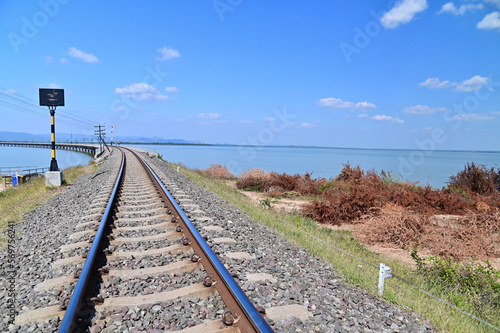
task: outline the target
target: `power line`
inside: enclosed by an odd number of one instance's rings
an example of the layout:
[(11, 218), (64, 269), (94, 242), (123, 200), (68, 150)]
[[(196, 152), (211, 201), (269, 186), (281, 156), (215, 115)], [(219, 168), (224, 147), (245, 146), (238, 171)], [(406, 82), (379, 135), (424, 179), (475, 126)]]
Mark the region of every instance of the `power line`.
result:
[[(0, 95), (1, 94), (9, 98), (14, 99), (18, 101), (28, 105), (28, 106), (33, 107), (37, 109), (40, 109), (40, 111), (44, 111), (46, 110), (42, 108), (31, 99), (25, 96), (21, 95), (17, 93), (16, 94), (22, 98), (17, 97), (14, 95), (9, 94), (5, 93), (5, 89), (4, 92), (0, 91)], [(89, 126), (93, 126), (95, 124), (85, 119), (74, 116), (71, 116), (63, 114), (62, 117), (65, 117), (71, 119), (76, 120), (80, 122), (88, 124)]]
[[(41, 117), (46, 118), (46, 110), (35, 104), (30, 99), (23, 95), (17, 94), (20, 98), (12, 95), (5, 92), (6, 90), (2, 88), (3, 91), (0, 91), (0, 97), (4, 97), (0, 102), (5, 105), (16, 110), (27, 113), (37, 116)], [(79, 117), (66, 115), (67, 114), (61, 114), (62, 119), (60, 119), (61, 122), (71, 126), (82, 128), (87, 130), (91, 130), (94, 123), (85, 119)]]
[[(14, 104), (0, 99), (0, 105), (2, 105), (6, 106), (11, 109), (12, 109), (41, 118), (45, 119), (49, 119), (50, 117), (46, 112), (40, 113), (42, 112), (36, 112), (38, 111), (23, 106)], [(92, 127), (73, 122), (63, 119), (61, 119), (60, 122), (74, 127), (78, 127), (87, 130), (91, 130)]]

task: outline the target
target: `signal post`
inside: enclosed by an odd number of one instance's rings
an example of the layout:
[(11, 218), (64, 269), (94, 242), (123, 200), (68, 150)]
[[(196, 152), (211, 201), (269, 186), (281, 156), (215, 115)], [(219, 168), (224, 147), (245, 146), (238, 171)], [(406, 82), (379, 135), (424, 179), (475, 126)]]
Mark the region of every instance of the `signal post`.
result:
[(57, 106), (64, 106), (64, 89), (54, 89), (40, 88), (39, 91), (40, 106), (48, 106), (50, 112), (51, 120), (51, 141), (52, 157), (49, 170), (45, 174), (46, 182), (46, 186), (61, 186), (63, 180), (63, 176), (62, 171), (59, 170), (56, 158), (55, 145), (55, 111)]

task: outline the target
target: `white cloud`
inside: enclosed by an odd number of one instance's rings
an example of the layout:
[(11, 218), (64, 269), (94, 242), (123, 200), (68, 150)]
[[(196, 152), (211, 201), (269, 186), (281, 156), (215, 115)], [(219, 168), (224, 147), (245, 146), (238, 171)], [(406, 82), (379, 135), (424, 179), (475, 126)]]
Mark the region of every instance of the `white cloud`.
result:
[(451, 85), (450, 81), (441, 81), (437, 78), (430, 78), (425, 81), (420, 83), (419, 82), (419, 86), (424, 87), (430, 89), (441, 89), (449, 87)]
[(439, 112), (444, 112), (448, 108), (442, 107), (432, 107), (425, 105), (414, 105), (416, 106), (407, 107), (403, 108), (403, 112), (408, 114), (419, 115), (424, 115), (431, 114)]
[(481, 21), (477, 23), (476, 27), (480, 29), (499, 29), (500, 31), (500, 12), (496, 11), (486, 15)]
[(364, 102), (360, 102), (356, 103), (355, 108), (355, 109), (359, 110), (364, 109), (376, 108), (376, 105), (372, 103), (366, 102), (366, 101)]
[(474, 113), (470, 113), (468, 114), (458, 114), (450, 118), (452, 119), (451, 120), (471, 121), (483, 121), (496, 119), (492, 116)]
[(157, 51), (161, 53), (161, 57), (157, 57), (156, 60), (161, 61), (163, 61), (171, 59), (180, 57), (180, 55), (179, 51), (171, 48), (167, 48), (165, 45), (164, 47), (157, 50)]
[(343, 99), (331, 98), (323, 98), (325, 99), (321, 99), (318, 103), (318, 106), (322, 107), (326, 107), (334, 109), (348, 109), (353, 107), (355, 103), (351, 102), (347, 102), (342, 100)]
[(166, 86), (165, 91), (169, 92), (174, 93), (178, 92), (180, 90), (176, 87), (167, 87)]
[(376, 115), (372, 117), (373, 120), (380, 121), (392, 122), (400, 124), (404, 123), (404, 120), (399, 119), (399, 118), (386, 115)]
[(478, 9), (483, 9), (483, 5), (481, 4), (472, 4), (462, 5), (458, 8), (452, 3), (454, 2), (449, 2), (445, 4), (444, 4), (441, 9), (439, 13), (439, 14), (444, 13), (450, 13), (456, 15), (463, 15), (468, 11)]
[(490, 114), (500, 116), (500, 111), (491, 111)]
[(364, 113), (362, 114), (360, 114), (356, 117), (361, 118), (365, 118), (369, 116), (368, 114)]
[(82, 52), (84, 51), (79, 50), (74, 47), (70, 47), (69, 50), (68, 54), (73, 57), (81, 60), (85, 62), (92, 63), (98, 63), (99, 61), (99, 59), (95, 56), (93, 54), (87, 53)]
[(196, 116), (199, 118), (206, 119), (212, 119), (212, 120), (221, 118), (222, 116), (220, 114), (216, 113), (200, 113)]
[(430, 89), (442, 89), (451, 87), (455, 87), (453, 91), (462, 92), (468, 92), (478, 90), (483, 86), (487, 84), (491, 79), (487, 77), (483, 77), (479, 75), (475, 75), (475, 76), (469, 79), (459, 82), (441, 81), (437, 78), (429, 78), (423, 82), (419, 83), (419, 86), (424, 87)]
[(226, 120), (220, 119), (222, 120), (218, 120), (202, 121), (198, 122), (198, 124), (202, 125), (206, 125), (223, 124), (228, 123), (228, 121)]
[(273, 121), (276, 119), (272, 117), (266, 117), (264, 118), (263, 119), (263, 120), (268, 121)]
[(50, 83), (48, 86), (48, 88), (58, 89), (62, 89), (62, 88), (59, 84), (55, 83)]
[(60, 61), (61, 64), (65, 64), (68, 63), (68, 60), (65, 58), (61, 58)]
[(467, 80), (462, 81), (462, 82), (457, 84), (455, 88), (455, 91), (464, 92), (468, 92), (478, 90), (484, 85), (488, 84), (488, 83), (490, 79), (487, 77), (483, 77), (479, 75), (475, 75), (475, 76)]
[(140, 101), (147, 100), (166, 100), (170, 97), (163, 95), (157, 90), (152, 86), (145, 83), (135, 83), (130, 85), (123, 88), (116, 88), (114, 92), (125, 97), (125, 98), (129, 98)]
[(241, 120), (240, 123), (245, 124), (250, 124), (253, 122), (250, 120)]
[(427, 0), (403, 0), (397, 2), (394, 8), (393, 8), (382, 16), (381, 21), (382, 25), (387, 29), (395, 28), (401, 24), (404, 24), (409, 22), (413, 19), (415, 15), (423, 11), (428, 7)]
[(342, 99), (334, 98), (325, 98), (320, 100), (317, 104), (318, 106), (333, 109), (349, 109), (355, 111), (361, 111), (371, 109), (377, 108), (375, 104), (367, 102), (360, 102), (356, 103), (348, 101), (343, 101)]
[(305, 122), (300, 124), (298, 127), (299, 128), (311, 128), (316, 127), (321, 121), (319, 120), (317, 120), (311, 123), (305, 123)]
[(53, 56), (48, 55), (44, 57), (44, 60), (49, 63), (54, 63), (54, 61), (52, 57)]

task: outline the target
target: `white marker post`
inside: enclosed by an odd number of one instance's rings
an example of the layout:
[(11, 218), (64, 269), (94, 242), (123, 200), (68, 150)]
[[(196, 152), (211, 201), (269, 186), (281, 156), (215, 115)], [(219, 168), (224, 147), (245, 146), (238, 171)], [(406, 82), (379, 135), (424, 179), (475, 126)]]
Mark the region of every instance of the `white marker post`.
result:
[(390, 278), (392, 277), (392, 273), (390, 267), (385, 265), (384, 263), (380, 263), (379, 275), (378, 290), (379, 295), (383, 296), (384, 286), (384, 282), (386, 278)]

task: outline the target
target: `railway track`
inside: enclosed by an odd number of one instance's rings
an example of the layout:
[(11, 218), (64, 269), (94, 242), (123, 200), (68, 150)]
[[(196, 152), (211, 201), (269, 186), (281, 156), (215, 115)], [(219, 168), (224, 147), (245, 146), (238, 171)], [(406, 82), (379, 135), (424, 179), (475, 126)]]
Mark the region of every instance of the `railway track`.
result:
[[(68, 252), (65, 258), (53, 264), (68, 265), (68, 275), (42, 282), (34, 289), (45, 290), (59, 286), (66, 290), (60, 298), (60, 305), (37, 309), (19, 315), (18, 321), (42, 320), (56, 316), (63, 318), (58, 332), (86, 331), (95, 332), (113, 332), (117, 327), (114, 322), (127, 323), (128, 329), (191, 332), (273, 332), (261, 314), (265, 310), (254, 306), (152, 170), (142, 158), (131, 150), (121, 148), (122, 163), (117, 174), (111, 177), (102, 194), (95, 198), (92, 211), (78, 227), (78, 231), (70, 236), (72, 242), (60, 250)], [(73, 290), (67, 284), (71, 284), (78, 278)]]

